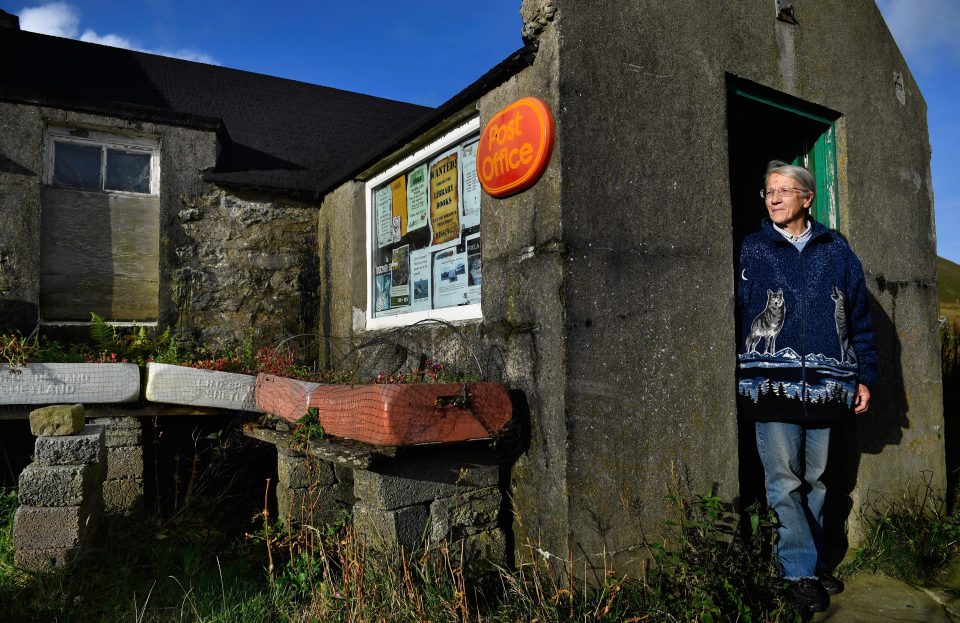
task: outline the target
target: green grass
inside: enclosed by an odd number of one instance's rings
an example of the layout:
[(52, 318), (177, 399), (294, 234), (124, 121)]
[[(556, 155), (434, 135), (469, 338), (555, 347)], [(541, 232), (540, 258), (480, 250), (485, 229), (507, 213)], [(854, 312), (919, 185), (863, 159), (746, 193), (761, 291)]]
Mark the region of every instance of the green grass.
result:
[(63, 573), (28, 574), (14, 569), (11, 539), (15, 494), (6, 490), (1, 496), (3, 515), (0, 522), (0, 608), (5, 620), (25, 623), (47, 621), (69, 622), (130, 621), (141, 623), (165, 621), (253, 622), (285, 621), (276, 605), (282, 593), (270, 590), (264, 579), (262, 563), (263, 554), (249, 542), (218, 533), (205, 522), (195, 518), (167, 528), (160, 534), (175, 533), (175, 537), (158, 540), (151, 526), (123, 535), (112, 534), (110, 538), (112, 549), (94, 548), (74, 567)]
[(948, 323), (960, 323), (960, 265), (938, 256), (937, 261), (938, 295), (940, 315), (948, 318)]
[(937, 257), (938, 294), (940, 303), (947, 304), (960, 305), (960, 265), (941, 257)]

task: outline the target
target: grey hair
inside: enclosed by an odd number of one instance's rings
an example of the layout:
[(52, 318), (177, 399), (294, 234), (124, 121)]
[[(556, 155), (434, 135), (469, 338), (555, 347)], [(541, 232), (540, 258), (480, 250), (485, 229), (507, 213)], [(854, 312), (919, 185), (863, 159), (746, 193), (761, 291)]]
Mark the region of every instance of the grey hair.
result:
[(779, 160), (773, 160), (768, 163), (766, 173), (764, 177), (764, 186), (765, 188), (769, 176), (775, 173), (792, 179), (800, 185), (807, 195), (815, 192), (816, 182), (813, 174), (806, 168), (799, 166), (791, 165)]

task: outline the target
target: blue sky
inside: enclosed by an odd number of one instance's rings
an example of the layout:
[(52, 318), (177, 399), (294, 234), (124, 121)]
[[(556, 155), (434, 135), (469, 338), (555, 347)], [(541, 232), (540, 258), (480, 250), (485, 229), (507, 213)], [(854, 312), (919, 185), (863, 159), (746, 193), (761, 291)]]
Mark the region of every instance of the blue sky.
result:
[[(470, 17), (463, 15), (467, 5), (435, 0), (401, 2), (394, 0), (320, 0), (292, 3), (239, 0), (126, 0), (74, 0), (52, 3), (38, 2), (4, 8), (20, 15), (23, 29), (207, 62), (406, 101), (435, 106), (446, 100), (522, 45), (520, 34), (519, 0), (483, 0), (469, 5)], [(960, 264), (960, 175), (954, 169), (960, 161), (960, 35), (960, 0), (876, 0), (928, 103), (939, 254)]]

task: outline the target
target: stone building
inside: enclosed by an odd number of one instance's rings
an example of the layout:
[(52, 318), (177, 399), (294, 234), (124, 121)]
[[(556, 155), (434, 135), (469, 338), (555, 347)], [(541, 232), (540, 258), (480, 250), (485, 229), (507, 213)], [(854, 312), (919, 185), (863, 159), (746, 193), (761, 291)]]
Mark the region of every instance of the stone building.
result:
[[(665, 496), (686, 480), (694, 493), (717, 492), (722, 499), (748, 503), (761, 494), (762, 477), (750, 431), (738, 432), (735, 397), (734, 260), (738, 241), (756, 227), (766, 212), (758, 195), (766, 162), (775, 157), (808, 165), (820, 182), (815, 217), (845, 235), (864, 262), (881, 356), (881, 379), (869, 414), (838, 426), (831, 461), (827, 525), (842, 548), (844, 533), (855, 539), (859, 507), (877, 492), (903, 492), (919, 485), (925, 469), (944, 485), (944, 445), (936, 318), (935, 249), (925, 102), (874, 3), (741, 1), (711, 4), (636, 2), (597, 6), (574, 0), (528, 0), (521, 5), (529, 45), (442, 106), (375, 156), (357, 163), (338, 184), (320, 189), (321, 311), (329, 316), (329, 334), (363, 336), (430, 315), (460, 322), (482, 350), (499, 354), (486, 373), (521, 391), (529, 411), (529, 442), (510, 472), (515, 540), (575, 561), (575, 567), (610, 564), (629, 570), (645, 554), (636, 547), (666, 516)], [(542, 99), (553, 112), (557, 137), (549, 165), (535, 186), (501, 199), (481, 192), (482, 295), (473, 311), (379, 312), (376, 268), (387, 259), (377, 241), (379, 194), (405, 174), (408, 189), (417, 166), (439, 164), (454, 146), (471, 155), (473, 138), (504, 107), (528, 95)], [(409, 232), (399, 243), (410, 257), (428, 244)], [(443, 331), (422, 329), (421, 343), (444, 342)], [(464, 228), (459, 251), (469, 256), (470, 228)], [(444, 280), (434, 258), (433, 279)]]
[[(666, 494), (682, 480), (697, 494), (714, 490), (722, 499), (746, 503), (757, 496), (758, 468), (748, 435), (737, 430), (735, 383), (734, 264), (736, 246), (765, 213), (757, 192), (767, 160), (779, 158), (807, 164), (820, 180), (815, 217), (846, 236), (865, 264), (882, 364), (871, 412), (838, 426), (830, 466), (829, 529), (856, 538), (857, 511), (874, 493), (910, 491), (928, 469), (937, 487), (945, 483), (943, 427), (936, 321), (935, 245), (925, 103), (873, 2), (729, 1), (717, 4), (629, 2), (604, 5), (574, 0), (523, 0), (525, 47), (434, 111), (219, 69), (184, 65), (207, 76), (232, 76), (283, 91), (257, 100), (276, 107), (297, 93), (316, 93), (317, 100), (295, 100), (303, 114), (351, 96), (373, 121), (362, 124), (370, 140), (328, 160), (304, 163), (253, 138), (266, 124), (252, 120), (243, 139), (219, 106), (234, 105), (224, 87), (191, 94), (209, 107), (168, 106), (165, 112), (206, 117), (140, 117), (144, 100), (132, 101), (122, 117), (32, 101), (47, 83), (33, 72), (13, 72), (34, 95), (17, 99), (3, 86), (0, 231), (18, 231), (12, 240), (0, 239), (4, 297), (44, 307), (42, 192), (42, 133), (52, 122), (108, 128), (131, 123), (141, 133), (171, 132), (160, 165), (177, 180), (161, 203), (159, 322), (211, 331), (226, 320), (241, 323), (280, 313), (278, 332), (300, 331), (315, 322), (321, 335), (363, 341), (400, 328), (426, 351), (437, 352), (464, 338), (489, 357), (483, 374), (516, 390), (522, 443), (508, 476), (516, 548), (528, 542), (581, 568), (637, 570), (641, 540), (664, 520)], [(527, 96), (539, 98), (552, 112), (556, 136), (548, 166), (534, 185), (499, 199), (475, 189), (479, 132), (504, 108)], [(278, 213), (310, 230), (287, 255), (224, 248), (244, 226), (267, 228)], [(286, 277), (270, 287), (290, 294), (254, 310), (225, 292), (237, 267), (254, 280), (284, 269)], [(117, 63), (136, 61), (144, 81), (129, 88), (143, 97), (170, 88), (143, 67), (181, 62), (112, 51)], [(3, 32), (2, 49), (84, 45), (15, 32)], [(417, 324), (427, 318), (450, 322), (458, 331)], [(458, 210), (442, 213), (447, 192), (459, 198)], [(232, 182), (260, 188), (253, 197), (227, 186)], [(307, 146), (327, 136), (319, 128), (297, 144)], [(84, 84), (67, 83), (58, 96), (84, 92)]]
[(0, 31), (0, 54), (11, 60), (0, 76), (0, 290), (0, 324), (29, 333), (39, 321), (47, 326), (89, 322), (91, 311), (115, 322), (134, 322), (178, 327), (205, 341), (237, 340), (255, 326), (264, 342), (295, 334), (316, 333), (318, 313), (317, 211), (321, 200), (315, 189), (334, 165), (391, 137), (399, 128), (423, 116), (428, 108), (262, 75), (21, 31), (14, 16), (7, 16)]

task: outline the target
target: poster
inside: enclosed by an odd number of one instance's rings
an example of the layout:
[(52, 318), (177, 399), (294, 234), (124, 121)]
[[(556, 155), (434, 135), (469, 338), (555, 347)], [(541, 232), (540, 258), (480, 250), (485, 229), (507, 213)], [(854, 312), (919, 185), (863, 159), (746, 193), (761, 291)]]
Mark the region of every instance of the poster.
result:
[(467, 299), (470, 304), (479, 304), (481, 300), (482, 270), (481, 247), (480, 233), (466, 237), (467, 275)]
[(432, 280), (431, 269), (431, 250), (427, 248), (410, 252), (410, 279), (412, 286), (411, 311), (420, 311), (432, 309), (431, 284)]
[(467, 303), (467, 296), (466, 253), (458, 253), (454, 247), (440, 252), (434, 256), (434, 290), (433, 294), (434, 308), (449, 307)]
[(404, 245), (397, 248), (393, 249), (390, 267), (391, 282), (390, 293), (390, 308), (404, 307), (410, 305), (409, 254), (409, 245)]
[(460, 229), (458, 199), (458, 151), (455, 149), (431, 164), (430, 169), (430, 218), (433, 235), (432, 242), (434, 246), (440, 245), (449, 246), (459, 241)]
[(393, 243), (392, 226), (391, 190), (387, 185), (374, 191), (374, 200), (376, 228), (377, 247), (381, 248)]
[(422, 164), (411, 171), (407, 177), (407, 231), (413, 231), (427, 226), (429, 211), (429, 189), (427, 184), (428, 164)]
[(480, 224), (480, 210), (481, 186), (477, 175), (476, 158), (479, 140), (464, 144), (461, 149), (462, 158), (461, 165), (463, 179), (462, 184), (462, 227), (466, 229)]
[(375, 289), (374, 312), (382, 312), (388, 310), (390, 306), (391, 277), (390, 264), (375, 266)]
[(401, 175), (390, 183), (392, 205), (392, 234), (393, 242), (398, 242), (407, 232), (407, 219), (408, 221), (407, 209), (406, 175)]

